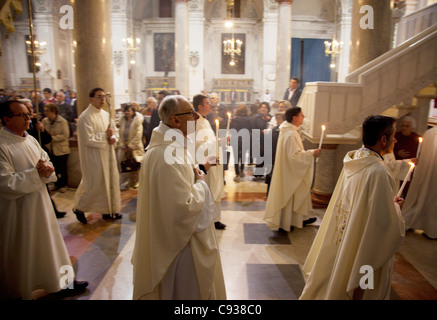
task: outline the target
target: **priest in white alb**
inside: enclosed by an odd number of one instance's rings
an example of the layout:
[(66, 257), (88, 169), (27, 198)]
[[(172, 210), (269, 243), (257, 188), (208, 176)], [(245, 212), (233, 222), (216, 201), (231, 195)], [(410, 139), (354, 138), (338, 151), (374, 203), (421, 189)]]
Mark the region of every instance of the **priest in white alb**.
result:
[[(208, 163), (209, 156), (216, 156), (217, 151), (216, 145), (217, 139), (209, 121), (206, 118), (211, 111), (211, 104), (207, 95), (199, 94), (193, 97), (193, 107), (200, 116), (196, 123), (196, 161), (199, 163)], [(223, 229), (227, 226), (221, 222), (221, 200), (225, 197), (224, 184), (224, 177), (223, 164), (219, 162), (219, 164), (210, 168), (206, 177), (217, 211), (216, 221), (214, 222), (216, 229)], [(226, 145), (227, 140), (224, 138), (219, 140), (220, 145), (222, 144)], [(221, 150), (224, 148), (220, 147), (219, 150), (219, 159), (223, 159)]]
[(187, 136), (188, 124), (194, 125), (198, 117), (190, 102), (182, 96), (167, 96), (159, 107), (159, 115), (162, 121), (158, 127), (154, 129), (141, 169), (138, 196), (135, 245), (132, 259), (133, 267), (133, 299), (158, 300), (219, 300), (226, 299), (226, 295), (219, 250), (213, 222), (216, 214), (216, 208), (207, 184), (204, 172), (196, 167), (193, 156), (189, 151), (195, 144)]
[(88, 283), (74, 281), (74, 273), (71, 261), (58, 225), (51, 200), (47, 190), (46, 184), (57, 180), (55, 171), (48, 155), (34, 138), (27, 134), (31, 120), (28, 109), (23, 103), (16, 101), (8, 101), (0, 105), (0, 117), (4, 126), (0, 129), (0, 204), (1, 212), (0, 235), (0, 299), (30, 299), (37, 298), (34, 291), (41, 290), (44, 294), (57, 292), (71, 284), (71, 288), (65, 293), (76, 294), (84, 290)]
[(413, 177), (405, 201), (403, 208), (403, 215), (405, 219), (406, 229), (416, 229), (423, 230), (426, 237), (433, 239), (437, 239), (437, 126), (427, 130), (424, 135), (417, 167), (415, 168)]
[(114, 120), (112, 120), (109, 113), (103, 109), (106, 99), (106, 94), (104, 90), (100, 88), (95, 88), (90, 91), (89, 97), (90, 103), (88, 107), (79, 117), (77, 129), (78, 142), (82, 179), (75, 194), (73, 210), (80, 222), (86, 224), (87, 220), (85, 216), (85, 212), (90, 212), (101, 213), (104, 219), (120, 219), (121, 201), (119, 179), (119, 174), (115, 151), (115, 147), (119, 139), (118, 131)]
[(308, 224), (316, 222), (316, 218), (307, 216), (312, 210), (311, 196), (310, 191), (313, 177), (314, 159), (320, 155), (320, 149), (305, 150), (298, 131), (299, 126), (303, 125), (304, 116), (300, 107), (288, 108), (285, 114), (286, 120), (280, 125), (280, 132), (278, 140), (275, 161), (275, 166), (268, 195), (264, 219), (267, 223), (269, 228), (273, 230), (282, 229), (290, 232), (294, 227), (301, 228)]
[(395, 140), (395, 119), (383, 116), (369, 116), (362, 124), (363, 147), (355, 151), (348, 152), (344, 159), (344, 166), (318, 232), (314, 240), (302, 270), (308, 277), (300, 299), (305, 300), (375, 300), (390, 299), (391, 279), (394, 255), (400, 246), (404, 236), (404, 221), (399, 210), (403, 200), (396, 197), (397, 190), (391, 170), (385, 166), (383, 156), (393, 151)]

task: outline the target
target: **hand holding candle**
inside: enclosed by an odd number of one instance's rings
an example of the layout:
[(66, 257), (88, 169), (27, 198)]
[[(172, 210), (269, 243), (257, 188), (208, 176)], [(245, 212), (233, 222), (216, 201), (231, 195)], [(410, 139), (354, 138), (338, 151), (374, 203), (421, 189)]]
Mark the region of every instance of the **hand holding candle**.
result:
[(399, 191), (397, 195), (398, 198), (400, 198), (407, 182), (409, 181), (411, 174), (415, 166), (415, 164), (411, 162), (409, 162), (410, 166), (410, 168), (407, 174)]

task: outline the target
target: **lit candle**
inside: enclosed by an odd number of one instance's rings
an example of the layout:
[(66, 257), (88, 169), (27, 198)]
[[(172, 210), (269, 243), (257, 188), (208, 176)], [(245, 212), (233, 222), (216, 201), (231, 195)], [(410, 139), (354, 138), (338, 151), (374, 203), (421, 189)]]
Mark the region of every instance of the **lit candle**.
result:
[(232, 114), (231, 113), (227, 113), (228, 117), (227, 130), (227, 138), (229, 135), (230, 126), (231, 118)]
[(416, 154), (416, 158), (419, 158), (420, 148), (421, 150), (421, 145), (423, 141), (423, 138), (421, 137), (419, 137), (419, 141), (418, 148)]
[(220, 120), (216, 119), (216, 140), (217, 138), (216, 143), (216, 152), (217, 162), (218, 164), (219, 154), (219, 121)]
[(398, 198), (400, 198), (403, 190), (406, 184), (409, 180), (412, 172), (415, 166), (415, 164), (411, 162), (409, 162), (410, 166), (410, 168), (407, 174), (399, 191), (397, 195)]
[(322, 127), (322, 133), (319, 145), (319, 148), (317, 149), (321, 149), (323, 141), (326, 128), (323, 124)]

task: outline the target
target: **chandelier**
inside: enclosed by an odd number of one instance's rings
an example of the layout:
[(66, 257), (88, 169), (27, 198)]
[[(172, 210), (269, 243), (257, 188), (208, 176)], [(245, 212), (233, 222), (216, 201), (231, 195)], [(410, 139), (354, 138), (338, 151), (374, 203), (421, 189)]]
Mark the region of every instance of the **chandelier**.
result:
[(325, 46), (325, 55), (327, 56), (331, 55), (331, 61), (330, 68), (335, 68), (336, 65), (335, 62), (336, 57), (342, 52), (343, 44), (343, 42), (338, 42), (338, 41), (334, 39), (331, 43), (331, 41), (326, 41), (324, 42)]
[(236, 40), (232, 34), (232, 38), (224, 41), (223, 43), (224, 45), (224, 54), (226, 55), (230, 55), (231, 57), (230, 66), (234, 66), (236, 62), (236, 56), (240, 56), (242, 52), (241, 48), (243, 43), (242, 41), (238, 39)]
[[(34, 40), (34, 54), (37, 56), (39, 56), (46, 53), (46, 50), (47, 42), (40, 42), (36, 40)], [(32, 43), (30, 40), (26, 40), (26, 44), (27, 52), (29, 55), (32, 55)]]
[(136, 52), (140, 51), (140, 47), (141, 41), (139, 38), (133, 39), (131, 36), (130, 38), (124, 39), (122, 39), (123, 45), (123, 49), (128, 52), (129, 60), (130, 64), (134, 65), (136, 63), (135, 56), (135, 52)]
[[(235, 39), (233, 32), (231, 38), (232, 39), (228, 39), (223, 42), (223, 51), (224, 55), (230, 55), (231, 58), (230, 65), (234, 67), (237, 61), (237, 57), (241, 56), (243, 43), (240, 39)], [(227, 16), (225, 26), (229, 28), (233, 27), (232, 19), (234, 18), (234, 12), (235, 0), (227, 0)]]
[(26, 46), (26, 50), (29, 57), (31, 57), (34, 55), (35, 59), (34, 63), (37, 68), (38, 72), (41, 65), (41, 63), (39, 60), (39, 56), (40, 56), (46, 53), (47, 51), (46, 46), (47, 48), (47, 42), (43, 41), (41, 42), (37, 41), (34, 37), (33, 45), (33, 49), (32, 46), (31, 36), (26, 36), (26, 41), (25, 39)]

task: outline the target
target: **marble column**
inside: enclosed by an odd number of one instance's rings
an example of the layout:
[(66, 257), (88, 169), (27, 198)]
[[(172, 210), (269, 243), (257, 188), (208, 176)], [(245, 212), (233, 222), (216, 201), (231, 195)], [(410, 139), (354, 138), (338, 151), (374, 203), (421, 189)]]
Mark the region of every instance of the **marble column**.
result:
[(192, 3), (189, 12), (189, 58), (190, 62), (189, 69), (189, 92), (187, 97), (190, 98), (202, 91), (205, 87), (205, 78), (204, 69), (205, 53), (204, 49), (205, 27), (204, 8), (203, 4), (197, 3)]
[(278, 4), (278, 30), (277, 49), (276, 72), (276, 85), (274, 98), (278, 100), (282, 99), (285, 91), (288, 87), (290, 79), (291, 57), (291, 48), (292, 34), (291, 30), (292, 22), (292, 4), (293, 0), (277, 0)]
[[(92, 1), (86, 0), (74, 0), (74, 39), (76, 43), (75, 54), (77, 93), (78, 97), (77, 106), (79, 114), (87, 108), (89, 104), (89, 94), (90, 90), (96, 87), (102, 88), (107, 92), (113, 93), (113, 72), (112, 49), (111, 26), (111, 0)], [(113, 99), (112, 97), (111, 102), (113, 116), (115, 116)]]
[(352, 8), (352, 24), (351, 35), (349, 72), (354, 71), (368, 62), (376, 58), (391, 49), (392, 29), (392, 22), (390, 0), (354, 0)]
[(187, 0), (176, 0), (175, 3), (175, 63), (176, 85), (176, 89), (180, 91), (183, 96), (189, 96), (188, 87), (189, 82), (188, 73), (188, 13)]
[[(277, 48), (277, 42), (278, 20), (278, 14), (276, 9), (275, 11), (271, 10), (270, 11), (264, 10), (263, 27), (263, 49), (262, 64), (263, 80), (262, 84), (263, 86), (263, 90), (260, 95), (262, 98), (268, 88), (272, 97), (276, 97), (276, 65), (277, 53), (271, 48)], [(280, 83), (279, 96), (283, 95), (287, 86)], [(283, 96), (279, 98), (283, 99)]]
[(326, 208), (328, 205), (333, 192), (337, 181), (335, 171), (336, 153), (338, 145), (336, 144), (323, 144), (322, 147), (322, 151), (321, 155), (316, 163), (314, 184), (313, 185), (311, 197), (314, 208)]

